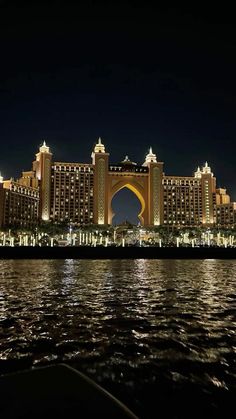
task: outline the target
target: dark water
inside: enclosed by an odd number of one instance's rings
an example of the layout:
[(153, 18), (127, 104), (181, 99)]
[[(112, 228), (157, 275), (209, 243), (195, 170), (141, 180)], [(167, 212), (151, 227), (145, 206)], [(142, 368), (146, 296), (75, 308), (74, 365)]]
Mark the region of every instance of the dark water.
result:
[(205, 417), (216, 417), (217, 413), (224, 417), (234, 417), (229, 412), (232, 407), (235, 411), (236, 382), (236, 261), (204, 260), (187, 261), (183, 260), (115, 260), (99, 261), (77, 260), (53, 261), (16, 260), (12, 261), (0, 261), (0, 370), (1, 374), (34, 366), (63, 361), (85, 373), (125, 403), (139, 416), (145, 418), (171, 417), (176, 418)]

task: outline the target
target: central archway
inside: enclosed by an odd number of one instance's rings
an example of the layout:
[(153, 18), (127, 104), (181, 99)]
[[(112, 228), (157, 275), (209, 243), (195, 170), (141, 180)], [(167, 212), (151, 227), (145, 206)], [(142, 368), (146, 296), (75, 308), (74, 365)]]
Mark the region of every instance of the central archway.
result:
[(111, 201), (112, 217), (112, 225), (119, 225), (125, 222), (127, 222), (133, 225), (138, 225), (140, 222), (140, 216), (142, 213), (142, 205), (139, 198), (137, 196), (131, 189), (125, 186), (115, 193)]
[(113, 213), (112, 206), (112, 201), (114, 196), (121, 190), (125, 188), (126, 188), (133, 192), (138, 199), (140, 203), (141, 207), (141, 209), (138, 215), (138, 218), (142, 226), (143, 225), (145, 224), (145, 217), (147, 210), (147, 206), (145, 200), (145, 190), (144, 185), (135, 181), (130, 181), (130, 179), (124, 178), (121, 179), (114, 182), (110, 190), (109, 203), (109, 212), (108, 216), (109, 224), (112, 224), (112, 220), (115, 214)]

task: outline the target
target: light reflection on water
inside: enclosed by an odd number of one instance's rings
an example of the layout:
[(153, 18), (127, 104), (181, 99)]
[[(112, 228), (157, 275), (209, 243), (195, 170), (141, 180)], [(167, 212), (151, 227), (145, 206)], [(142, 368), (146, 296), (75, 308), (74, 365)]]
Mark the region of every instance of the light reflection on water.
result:
[[(51, 362), (66, 362), (86, 373), (124, 401), (139, 414), (144, 417), (148, 409), (153, 410), (157, 394), (160, 402), (171, 413), (174, 404), (176, 417), (188, 417), (186, 410), (181, 411), (187, 392), (190, 400), (198, 395), (198, 406), (210, 414), (224, 404), (230, 405), (235, 392), (236, 362), (236, 261), (204, 260), (141, 260), (26, 260), (0, 261), (0, 325), (1, 335), (0, 358), (0, 372), (6, 372)], [(168, 409), (165, 404), (168, 397)]]

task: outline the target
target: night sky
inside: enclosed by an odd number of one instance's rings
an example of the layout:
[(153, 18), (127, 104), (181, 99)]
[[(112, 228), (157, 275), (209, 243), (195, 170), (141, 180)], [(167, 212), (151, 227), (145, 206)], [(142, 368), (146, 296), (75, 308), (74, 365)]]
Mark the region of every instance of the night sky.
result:
[(116, 2), (77, 2), (78, 6), (66, 1), (0, 2), (0, 170), (5, 178), (12, 176), (19, 177), (21, 171), (30, 169), (34, 155), (43, 139), (50, 145), (55, 160), (89, 162), (92, 149), (97, 138), (101, 136), (113, 163), (121, 162), (126, 154), (134, 161), (142, 163), (150, 145), (160, 161), (164, 161), (164, 172), (170, 175), (191, 175), (196, 168), (207, 160), (217, 178), (217, 185), (227, 187), (232, 199), (236, 201), (235, 168), (236, 134), (236, 35), (233, 13), (224, 14), (220, 9), (213, 11), (170, 8), (155, 9), (147, 3), (127, 0)]

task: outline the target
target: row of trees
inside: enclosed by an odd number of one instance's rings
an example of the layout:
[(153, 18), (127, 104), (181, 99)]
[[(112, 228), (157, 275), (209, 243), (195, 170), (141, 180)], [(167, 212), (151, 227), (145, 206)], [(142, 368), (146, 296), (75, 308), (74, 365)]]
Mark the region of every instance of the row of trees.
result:
[(205, 227), (180, 227), (160, 226), (150, 227), (148, 228), (139, 226), (135, 226), (127, 222), (122, 225), (115, 226), (105, 225), (95, 225), (93, 224), (77, 226), (65, 222), (58, 224), (50, 222), (41, 222), (38, 226), (30, 229), (22, 226), (10, 226), (3, 229), (0, 231), (6, 232), (10, 231), (12, 235), (17, 235), (23, 233), (35, 234), (40, 233), (45, 233), (50, 236), (54, 237), (58, 235), (63, 235), (69, 233), (74, 233), (85, 232), (106, 236), (112, 234), (115, 232), (125, 235), (132, 230), (134, 233), (138, 233), (142, 230), (155, 235), (164, 240), (168, 237), (175, 238), (180, 237), (187, 232), (189, 238), (192, 239), (200, 237), (205, 231), (205, 233), (209, 232), (215, 236), (219, 233), (227, 237), (231, 235), (236, 237), (236, 226), (230, 228), (214, 227), (209, 228)]

